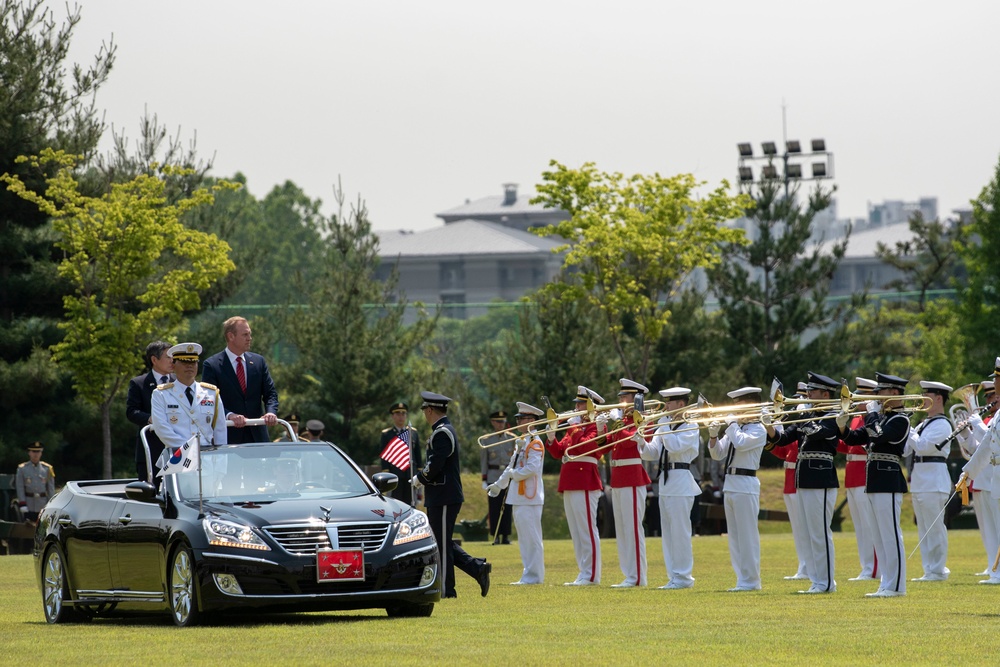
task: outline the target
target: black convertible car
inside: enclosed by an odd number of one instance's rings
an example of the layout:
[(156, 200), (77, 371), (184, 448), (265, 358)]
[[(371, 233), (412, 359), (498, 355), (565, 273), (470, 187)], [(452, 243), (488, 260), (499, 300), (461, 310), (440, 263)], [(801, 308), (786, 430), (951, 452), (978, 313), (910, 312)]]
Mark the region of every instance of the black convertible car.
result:
[(440, 597), (439, 556), (426, 515), (385, 495), (398, 481), (394, 475), (378, 472), (371, 481), (336, 445), (296, 441), (202, 448), (200, 470), (166, 475), (161, 487), (132, 480), (70, 481), (41, 511), (33, 549), (46, 620), (51, 623), (110, 613), (169, 611), (177, 626), (191, 625), (206, 613), (248, 611), (288, 612), (385, 608), (390, 616), (429, 616)]

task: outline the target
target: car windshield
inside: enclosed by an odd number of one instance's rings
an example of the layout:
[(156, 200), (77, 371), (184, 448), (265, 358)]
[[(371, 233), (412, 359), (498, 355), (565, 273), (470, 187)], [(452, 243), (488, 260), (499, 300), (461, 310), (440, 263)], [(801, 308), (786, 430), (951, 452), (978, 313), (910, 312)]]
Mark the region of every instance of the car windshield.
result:
[[(201, 485), (203, 498), (222, 502), (263, 502), (291, 498), (338, 498), (358, 496), (372, 493), (372, 489), (342, 453), (328, 444), (296, 443), (205, 448), (201, 452)], [(174, 474), (179, 496), (183, 501), (199, 498), (199, 476), (196, 471)]]

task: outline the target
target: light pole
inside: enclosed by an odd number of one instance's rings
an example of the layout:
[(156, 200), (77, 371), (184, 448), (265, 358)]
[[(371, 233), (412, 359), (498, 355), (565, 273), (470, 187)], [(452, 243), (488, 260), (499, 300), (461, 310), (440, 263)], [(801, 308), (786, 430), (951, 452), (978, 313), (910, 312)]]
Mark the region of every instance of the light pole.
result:
[[(739, 152), (738, 181), (742, 192), (743, 187), (775, 180), (783, 182), (785, 198), (789, 197), (789, 187), (792, 182), (827, 179), (833, 177), (833, 153), (826, 150), (824, 139), (811, 139), (811, 152), (806, 154), (802, 153), (802, 146), (798, 140), (785, 140), (784, 151), (779, 155), (775, 141), (761, 142), (761, 156), (755, 156), (751, 143), (739, 143), (737, 147)], [(767, 162), (760, 168), (760, 177), (755, 180), (753, 166), (754, 162)], [(804, 176), (803, 162), (811, 160), (811, 176)], [(778, 174), (778, 168), (775, 164), (776, 159), (781, 161), (782, 171)]]

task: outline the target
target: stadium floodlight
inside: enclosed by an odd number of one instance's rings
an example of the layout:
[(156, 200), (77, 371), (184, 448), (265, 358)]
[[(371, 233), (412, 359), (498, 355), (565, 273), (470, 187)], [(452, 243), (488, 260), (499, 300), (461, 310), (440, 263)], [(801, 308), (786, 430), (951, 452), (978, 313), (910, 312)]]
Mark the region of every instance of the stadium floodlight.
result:
[(797, 164), (787, 164), (785, 174), (786, 178), (798, 179), (802, 177), (802, 169), (801, 165)]
[(776, 143), (772, 142), (762, 142), (762, 150), (764, 154), (769, 156), (773, 156), (777, 155)]
[(811, 144), (812, 152), (816, 153), (819, 152), (826, 152), (825, 144), (825, 140), (821, 139), (812, 139)]
[(751, 167), (743, 166), (739, 166), (739, 178), (741, 183), (753, 182), (753, 176)]
[(786, 143), (786, 152), (790, 154), (797, 153), (801, 153), (801, 143), (797, 140), (787, 140)]
[(826, 162), (813, 162), (812, 165), (812, 176), (814, 179), (821, 178), (825, 178), (827, 175)]
[(750, 143), (738, 143), (738, 150), (741, 157), (753, 157), (752, 147)]
[(772, 165), (765, 165), (762, 170), (762, 174), (765, 179), (774, 179), (778, 178), (778, 175), (776, 167)]

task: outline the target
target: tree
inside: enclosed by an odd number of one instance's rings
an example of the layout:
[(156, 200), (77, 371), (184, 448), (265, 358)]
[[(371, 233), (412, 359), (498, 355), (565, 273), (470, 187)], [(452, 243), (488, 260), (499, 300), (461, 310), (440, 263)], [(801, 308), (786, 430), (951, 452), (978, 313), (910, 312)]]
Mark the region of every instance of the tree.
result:
[[(0, 463), (7, 465), (22, 457), (24, 443), (45, 438), (48, 445), (57, 445), (65, 426), (78, 427), (61, 409), (73, 404), (72, 386), (61, 377), (46, 349), (61, 338), (56, 324), (68, 286), (57, 274), (56, 238), (45, 215), (35, 206), (0, 187), (0, 395), (5, 396), (5, 408), (11, 413), (32, 409), (33, 419), (24, 421), (14, 418), (0, 420)], [(100, 49), (89, 66), (68, 65), (67, 56), (73, 32), (81, 17), (77, 9), (72, 10), (64, 21), (57, 22), (43, 0), (0, 0), (0, 173), (18, 174), (34, 191), (44, 187), (44, 175), (28, 171), (26, 165), (14, 163), (17, 156), (37, 154), (45, 147), (62, 148), (73, 153), (92, 154), (104, 127), (94, 105), (95, 95), (113, 67), (116, 46), (111, 41)], [(39, 414), (37, 405), (53, 406)], [(25, 392), (25, 379), (31, 384), (31, 392)]]
[(968, 282), (960, 291), (964, 329), (967, 341), (966, 362), (970, 368), (987, 366), (997, 353), (995, 342), (997, 332), (1000, 328), (1000, 246), (1000, 162), (999, 160), (992, 178), (972, 203), (972, 222), (968, 231), (972, 242), (962, 245), (961, 252), (968, 274)]
[(723, 225), (751, 204), (746, 195), (729, 196), (727, 182), (700, 198), (695, 191), (703, 184), (687, 173), (671, 177), (600, 173), (593, 163), (586, 163), (579, 169), (570, 169), (552, 160), (553, 171), (543, 172), (543, 182), (536, 187), (539, 194), (531, 202), (567, 211), (571, 219), (533, 231), (541, 236), (559, 235), (568, 243), (555, 251), (567, 250), (563, 268), (572, 278), (545, 286), (545, 290), (565, 300), (586, 299), (600, 311), (625, 375), (642, 382), (648, 379), (651, 355), (670, 316), (668, 301), (694, 269), (715, 266), (720, 260), (722, 249), (744, 243), (743, 231)]
[(235, 267), (228, 257), (229, 245), (214, 236), (188, 229), (179, 220), (186, 211), (211, 203), (214, 191), (230, 186), (222, 182), (211, 190), (201, 189), (171, 205), (165, 203), (165, 181), (143, 174), (129, 182), (112, 184), (109, 191), (97, 199), (82, 194), (73, 173), (77, 157), (46, 148), (39, 156), (18, 158), (38, 172), (57, 170), (47, 180), (44, 196), (33, 191), (16, 175), (0, 176), (11, 192), (34, 204), (50, 218), (58, 238), (56, 246), (65, 254), (57, 269), (74, 291), (63, 299), (66, 318), (60, 325), (65, 337), (52, 347), (55, 361), (72, 373), (75, 388), (84, 399), (100, 407), (103, 437), (103, 475), (108, 479), (112, 472), (110, 405), (121, 387), (142, 364), (141, 351), (153, 337), (166, 337), (180, 326), (184, 311), (200, 308), (200, 294)]
[(343, 447), (359, 461), (372, 459), (379, 430), (384, 427), (386, 406), (396, 399), (412, 400), (420, 392), (413, 357), (416, 349), (434, 329), (436, 318), (420, 316), (413, 325), (403, 325), (407, 304), (403, 295), (396, 301), (394, 295), (399, 275), (393, 272), (386, 281), (377, 280), (378, 244), (362, 200), (346, 212), (344, 192), (339, 186), (334, 190), (339, 212), (320, 222), (322, 256), (318, 280), (306, 271), (287, 276), (300, 298), (299, 302), (282, 307), (282, 338), (295, 347), (296, 357), (285, 376), (290, 407), (304, 418), (317, 417), (325, 421), (327, 437)]
[[(847, 247), (849, 232), (841, 242), (833, 243), (828, 253), (822, 253), (818, 243), (808, 248), (813, 218), (830, 204), (832, 192), (815, 188), (804, 207), (798, 202), (796, 189), (786, 198), (780, 180), (762, 182), (753, 192), (755, 205), (746, 211), (749, 233), (753, 240), (749, 245), (731, 244), (724, 249), (724, 261), (708, 270), (709, 283), (728, 325), (727, 354), (738, 377), (731, 380), (751, 384), (768, 382), (773, 375), (788, 381), (804, 377), (807, 370), (826, 367), (831, 372), (847, 360), (835, 355), (838, 331), (847, 321), (854, 303), (831, 306), (826, 301), (832, 277)], [(806, 334), (816, 335), (807, 343)]]
[(943, 222), (939, 220), (925, 221), (921, 213), (917, 212), (908, 219), (909, 228), (914, 235), (911, 239), (898, 242), (891, 248), (881, 241), (877, 243), (876, 256), (902, 273), (902, 277), (889, 283), (886, 287), (902, 291), (916, 289), (919, 293), (918, 309), (921, 313), (925, 310), (928, 290), (948, 287), (962, 268), (960, 249), (966, 241), (966, 228), (957, 220)]

